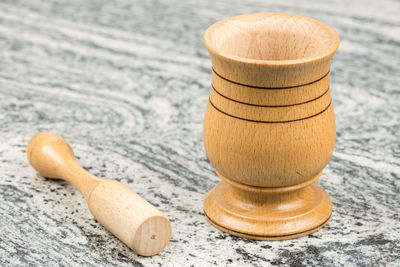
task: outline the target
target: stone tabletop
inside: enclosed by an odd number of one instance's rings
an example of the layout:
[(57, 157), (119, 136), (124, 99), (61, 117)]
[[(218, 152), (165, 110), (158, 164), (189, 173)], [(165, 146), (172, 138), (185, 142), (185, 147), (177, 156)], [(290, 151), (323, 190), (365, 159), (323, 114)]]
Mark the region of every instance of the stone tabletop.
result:
[[(369, 1), (286, 1), (282, 4), (277, 1), (131, 1), (127, 0), (107, 1), (56, 0), (38, 1), (2, 0), (0, 7), (0, 265), (91, 266), (199, 266), (340, 265), (351, 266), (374, 265), (400, 266), (400, 28), (400, 2), (391, 0)], [(202, 42), (202, 34), (208, 26), (221, 19), (240, 14), (256, 12), (286, 12), (313, 17), (334, 27), (341, 37), (341, 45), (332, 65), (331, 86), (337, 124), (337, 144), (331, 161), (318, 182), (331, 196), (334, 207), (331, 221), (320, 231), (299, 239), (275, 242), (247, 240), (228, 235), (214, 228), (204, 217), (202, 203), (205, 194), (219, 181), (206, 157), (202, 140), (202, 122), (211, 80), (210, 60)], [(172, 221), (173, 237), (164, 251), (153, 257), (140, 257), (130, 250), (93, 219), (81, 194), (65, 181), (44, 179), (36, 174), (27, 161), (26, 146), (31, 136), (44, 130), (61, 134), (73, 147), (80, 164), (97, 176), (121, 181), (162, 210)]]

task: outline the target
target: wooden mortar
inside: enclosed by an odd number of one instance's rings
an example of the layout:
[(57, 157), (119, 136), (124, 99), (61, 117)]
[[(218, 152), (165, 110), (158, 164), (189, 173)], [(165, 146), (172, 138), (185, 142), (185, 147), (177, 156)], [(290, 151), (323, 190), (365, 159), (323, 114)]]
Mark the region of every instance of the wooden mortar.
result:
[(289, 239), (309, 234), (319, 229), (326, 224), (332, 214), (332, 206), (330, 198), (315, 182), (320, 176), (331, 157), (335, 142), (335, 121), (329, 88), (329, 72), (332, 58), (339, 45), (339, 36), (334, 30), (325, 24), (311, 18), (285, 14), (262, 13), (238, 16), (218, 22), (210, 27), (204, 34), (204, 42), (210, 54), (212, 65), (212, 82), (209, 101), (206, 109), (204, 121), (204, 143), (208, 157), (222, 181), (206, 195), (204, 202), (204, 212), (213, 225), (224, 231), (237, 236), (262, 240)]

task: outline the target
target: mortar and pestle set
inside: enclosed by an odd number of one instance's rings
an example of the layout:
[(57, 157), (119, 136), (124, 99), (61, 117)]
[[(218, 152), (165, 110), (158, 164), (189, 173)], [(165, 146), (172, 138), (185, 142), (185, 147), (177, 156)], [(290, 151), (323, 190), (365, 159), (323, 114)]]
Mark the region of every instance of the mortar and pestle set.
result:
[[(316, 231), (326, 224), (333, 212), (330, 197), (314, 182), (320, 177), (332, 154), (335, 142), (335, 121), (329, 88), (329, 71), (332, 58), (339, 45), (339, 35), (326, 24), (306, 17), (285, 14), (262, 13), (238, 16), (218, 22), (210, 27), (204, 34), (204, 42), (210, 54), (212, 65), (212, 80), (209, 99), (204, 118), (204, 143), (207, 155), (221, 181), (206, 196), (204, 202), (204, 214), (215, 227), (235, 236), (261, 240), (276, 240), (296, 238)], [(41, 133), (32, 138), (28, 146), (28, 157), (32, 166), (44, 177), (65, 179), (77, 187), (86, 199), (89, 209), (97, 221), (140, 255), (149, 256), (159, 253), (168, 243), (172, 232), (170, 222), (166, 216), (126, 186), (116, 181), (100, 179), (88, 173), (76, 163), (72, 149), (60, 136), (49, 133)]]

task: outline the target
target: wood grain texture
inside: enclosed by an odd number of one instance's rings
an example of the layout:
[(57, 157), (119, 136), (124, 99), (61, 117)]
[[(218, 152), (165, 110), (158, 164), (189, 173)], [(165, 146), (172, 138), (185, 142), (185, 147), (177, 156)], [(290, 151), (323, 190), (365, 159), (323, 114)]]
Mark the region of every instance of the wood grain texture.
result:
[[(372, 1), (332, 1), (289, 0), (284, 2), (247, 0), (193, 1), (64, 0), (2, 0), (0, 4), (0, 214), (0, 264), (22, 266), (238, 266), (371, 266), (400, 265), (399, 185), (399, 108), (400, 60), (398, 47), (400, 40), (399, 2), (390, 0)], [(317, 182), (331, 197), (334, 209), (328, 224), (319, 231), (301, 238), (277, 242), (257, 241), (236, 237), (215, 229), (206, 219), (203, 212), (203, 198), (220, 180), (205, 154), (202, 135), (204, 113), (211, 86), (211, 63), (201, 38), (208, 26), (222, 19), (242, 14), (257, 12), (280, 12), (303, 15), (323, 21), (334, 28), (341, 36), (340, 48), (334, 59), (329, 79), (337, 128), (337, 140), (332, 158)], [(142, 258), (96, 222), (87, 207), (86, 201), (74, 186), (63, 180), (46, 180), (30, 167), (26, 153), (26, 144), (34, 134), (43, 131), (57, 132), (72, 144), (79, 163), (83, 168), (98, 177), (118, 180), (133, 189), (170, 218), (174, 233), (168, 246), (157, 256)], [(254, 96), (253, 103), (269, 104)], [(259, 94), (273, 93), (265, 90)]]
[(159, 253), (168, 243), (171, 237), (171, 225), (167, 217), (149, 203), (126, 186), (119, 182), (114, 180), (106, 180), (100, 179), (92, 175), (83, 169), (75, 160), (74, 154), (69, 144), (58, 135), (51, 133), (41, 133), (36, 135), (31, 139), (27, 148), (28, 158), (32, 166), (44, 177), (56, 179), (64, 179), (71, 183), (82, 193), (86, 200), (90, 211), (95, 218), (99, 222), (128, 246), (133, 249), (139, 254), (143, 256), (152, 256)]

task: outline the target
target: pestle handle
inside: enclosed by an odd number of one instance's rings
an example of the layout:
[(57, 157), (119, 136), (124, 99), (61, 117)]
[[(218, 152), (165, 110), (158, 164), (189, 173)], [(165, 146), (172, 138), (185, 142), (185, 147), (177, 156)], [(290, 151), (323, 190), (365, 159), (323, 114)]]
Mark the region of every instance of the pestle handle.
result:
[(62, 137), (52, 133), (40, 133), (33, 137), (29, 143), (27, 151), (29, 160), (34, 169), (42, 176), (55, 179), (64, 179), (71, 183), (82, 193), (86, 200), (90, 211), (95, 218), (99, 222), (128, 246), (133, 249), (139, 254), (145, 256), (151, 256), (160, 252), (168, 243), (170, 239), (172, 231), (170, 222), (166, 216), (148, 202), (120, 182), (113, 180), (100, 179), (86, 171), (76, 162), (72, 148), (69, 145)]

